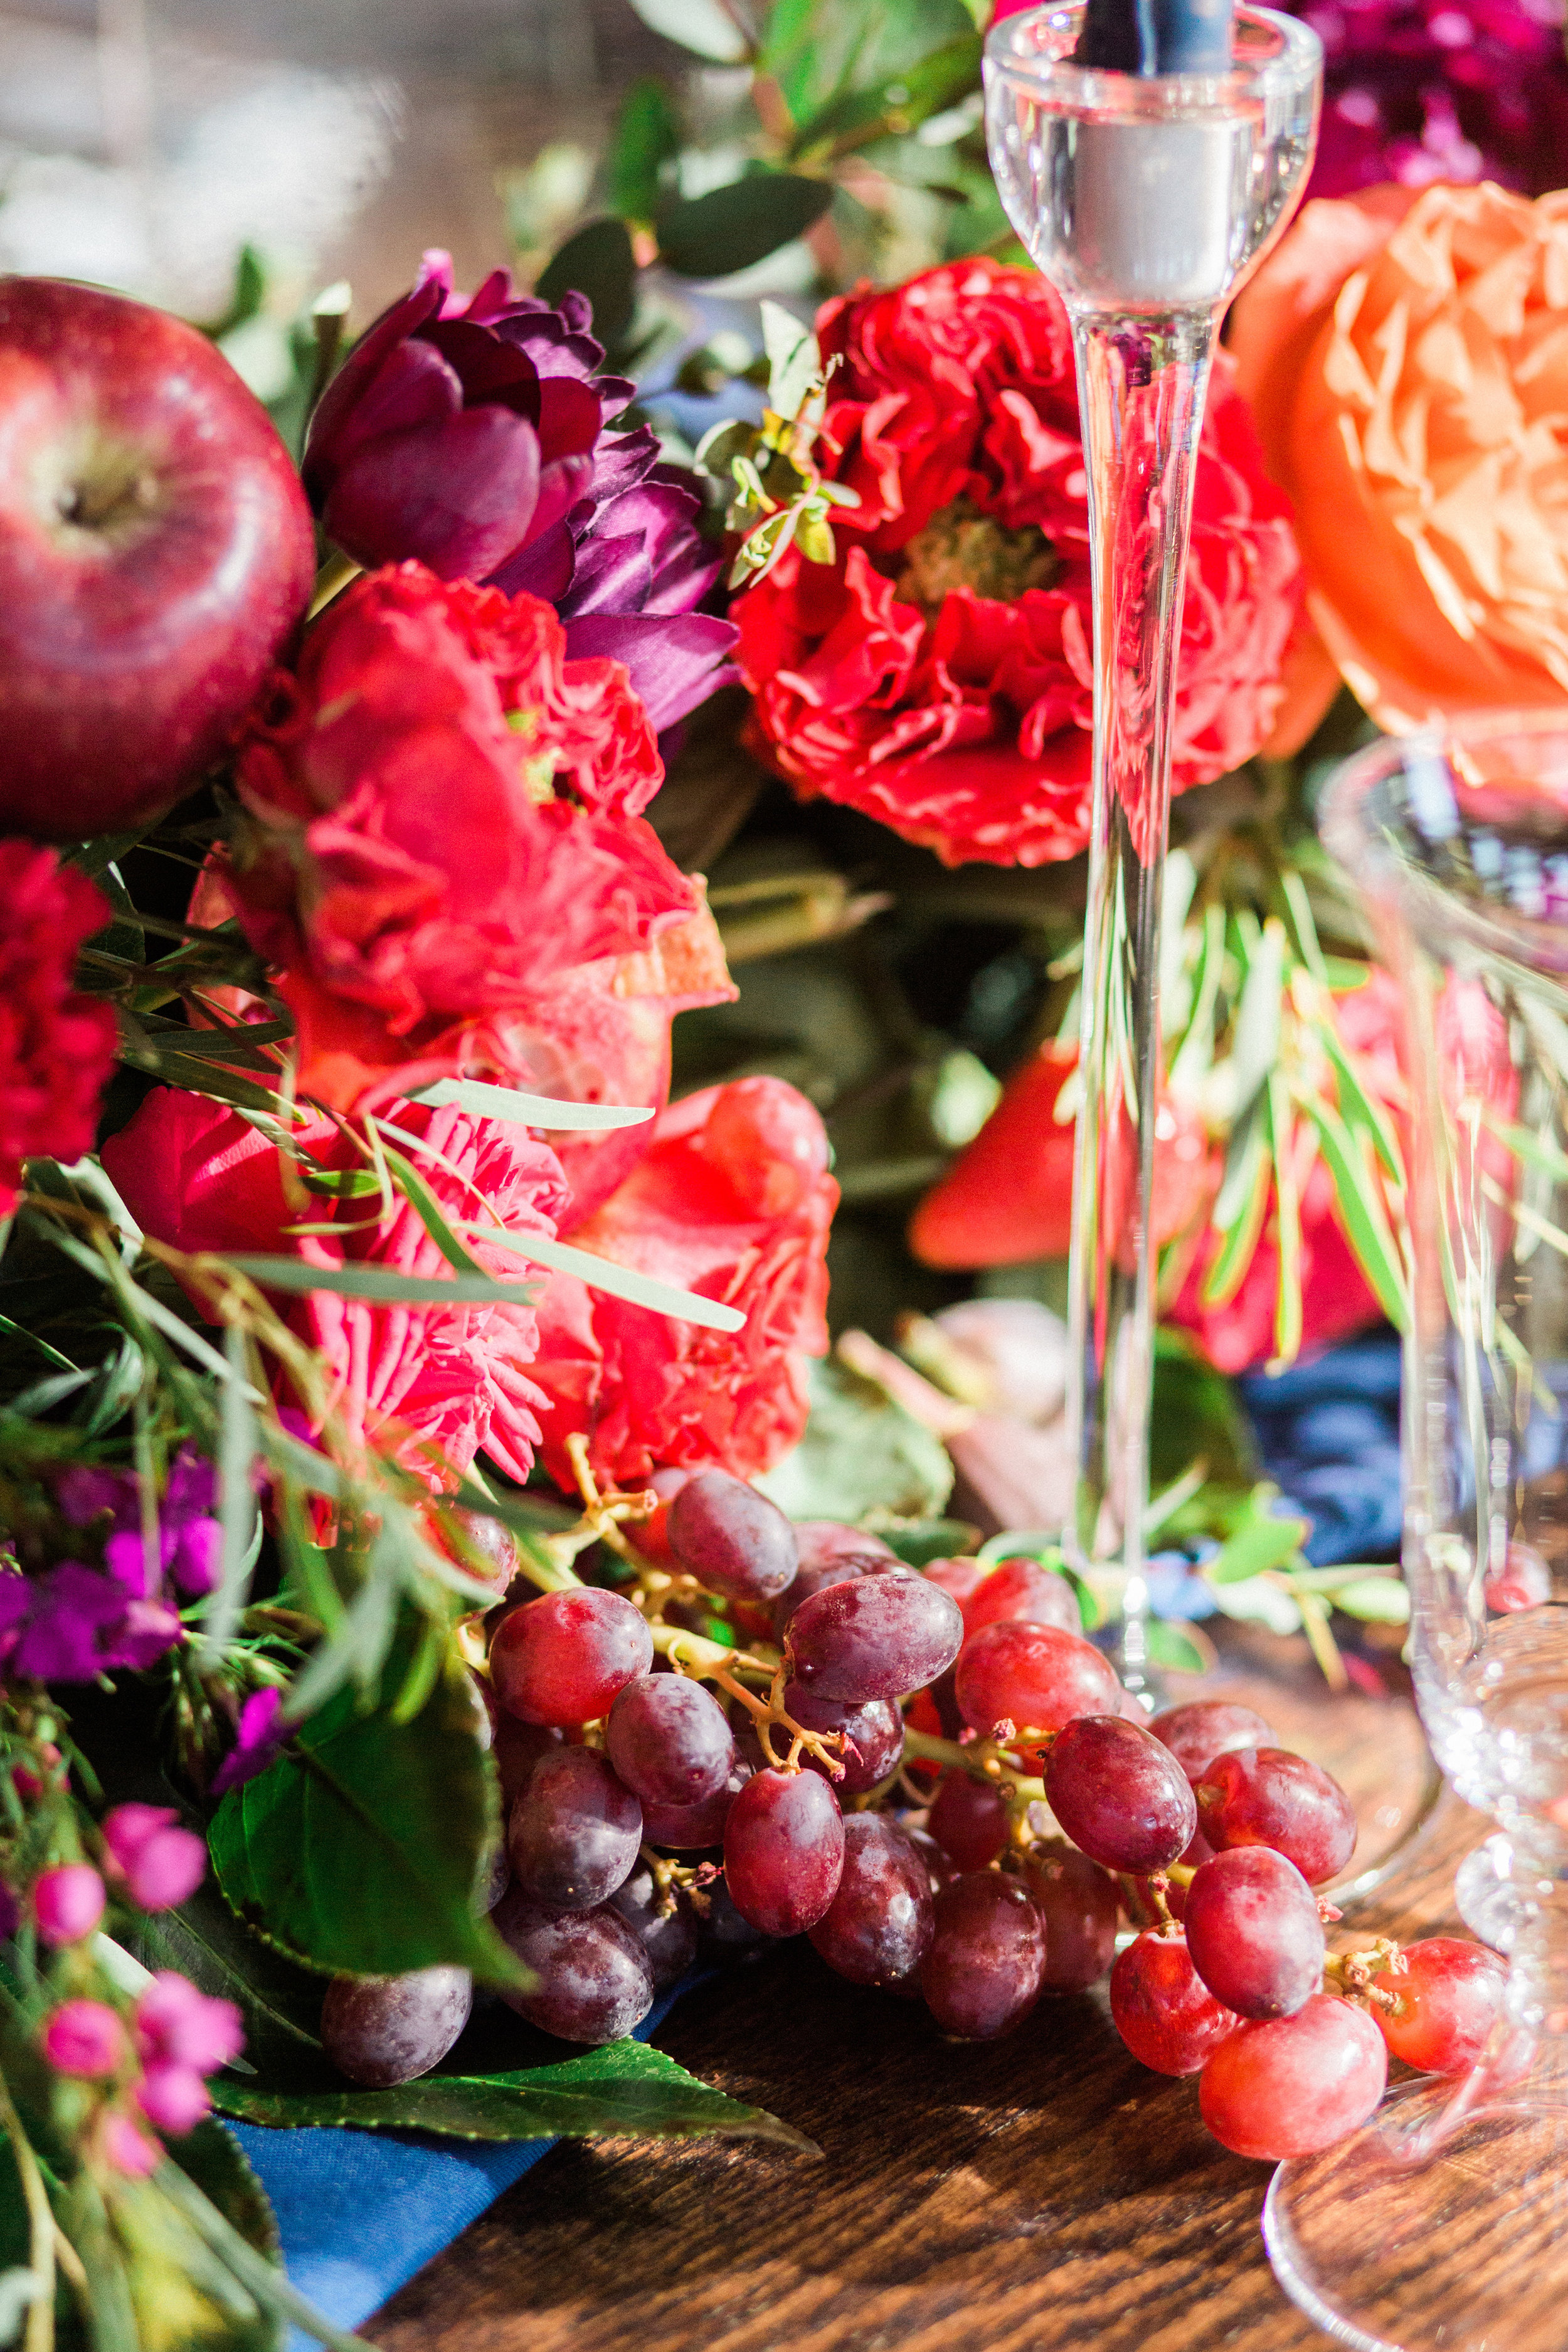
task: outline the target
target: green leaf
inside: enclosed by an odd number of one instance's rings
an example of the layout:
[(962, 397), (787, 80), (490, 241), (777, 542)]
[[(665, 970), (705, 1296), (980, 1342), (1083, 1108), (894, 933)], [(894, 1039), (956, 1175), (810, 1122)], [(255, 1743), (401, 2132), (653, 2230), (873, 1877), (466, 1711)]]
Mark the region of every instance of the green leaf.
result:
[[(655, 1116), (651, 1108), (570, 1102), (469, 1079), (442, 1079), (418, 1091), (413, 1099), (437, 1106), (454, 1104), (474, 1116), (552, 1131), (577, 1130), (596, 1131), (617, 1129), (644, 1123)], [(739, 429), (750, 433), (753, 428), (742, 426)]]
[[(525, 1974), (476, 1906), (498, 1833), (494, 1773), (478, 1743), (471, 1683), (465, 1673), (448, 1667), (418, 1715), (400, 1724), (388, 1702), (366, 1710), (353, 1692), (342, 1688), (296, 1731), (293, 1747), (254, 1780), (225, 1795), (208, 1833), (215, 1868), (224, 1895), (258, 1935), (306, 1967), (328, 1973), (395, 1974), (440, 1964), (468, 1966), (480, 1980), (505, 1987), (526, 1983)], [(413, 1663), (418, 1632), (405, 1622), (386, 1664), (385, 1687), (395, 1694)]]
[(1155, 1665), (1189, 1674), (1204, 1674), (1211, 1662), (1180, 1626), (1173, 1622), (1152, 1619), (1145, 1629), (1147, 1654)]
[(953, 1484), (953, 1465), (940, 1440), (877, 1385), (833, 1361), (810, 1366), (811, 1413), (801, 1444), (755, 1483), (792, 1518), (829, 1518), (858, 1526), (877, 1510), (905, 1519), (940, 1517)]
[(923, 1568), (934, 1559), (964, 1557), (973, 1553), (980, 1530), (968, 1523), (944, 1518), (918, 1520), (882, 1520), (873, 1530), (908, 1566)]
[(176, 2139), (170, 2149), (171, 2158), (238, 2232), (260, 2253), (275, 2261), (279, 2256), (280, 2243), (276, 2217), (261, 2183), (232, 2133), (220, 2125), (207, 2120)]
[(649, 28), (711, 63), (736, 64), (745, 61), (750, 46), (736, 19), (720, 0), (630, 0), (635, 12)]
[(848, 89), (830, 100), (799, 127), (789, 152), (796, 157), (828, 144), (840, 152), (888, 134), (901, 137), (968, 95), (979, 84), (982, 44), (978, 34), (963, 34), (925, 57), (864, 89)]
[(1378, 1156), (1390, 1178), (1402, 1186), (1406, 1179), (1399, 1142), (1385, 1110), (1366, 1091), (1331, 1021), (1314, 1024), (1316, 1033), (1336, 1073), (1342, 1115), (1351, 1131), (1361, 1129), (1371, 1136)]
[(828, 209), (834, 192), (830, 183), (785, 173), (763, 172), (749, 175), (701, 196), (665, 206), (658, 216), (657, 230), (661, 260), (677, 274), (696, 278), (723, 278), (752, 266), (803, 234)]
[(1201, 1573), (1212, 1584), (1236, 1584), (1268, 1571), (1284, 1568), (1298, 1556), (1310, 1531), (1310, 1521), (1297, 1517), (1276, 1517), (1266, 1508), (1275, 1490), (1264, 1485), (1254, 1491), (1255, 1514), (1227, 1538), (1217, 1555), (1204, 1564)]
[(687, 1290), (601, 1255), (531, 1233), (516, 1235), (482, 1223), (466, 1223), (465, 1231), (494, 1246), (510, 1250), (553, 1270), (575, 1276), (589, 1286), (657, 1312), (730, 1334), (743, 1328), (747, 1318), (741, 1310)]
[(209, 1880), (174, 1911), (137, 1915), (136, 1929), (125, 1939), (134, 1957), (150, 1971), (174, 1969), (188, 1978), (203, 1992), (232, 2000), (240, 2010), (245, 2024), (247, 2062), (267, 2075), (310, 2060), (321, 2048), (316, 2031), (321, 1999), (321, 1979), (297, 1967), (247, 1929)]
[(679, 155), (682, 144), (680, 128), (667, 83), (649, 75), (634, 83), (621, 104), (606, 160), (611, 205), (621, 217), (640, 221), (651, 220), (663, 194), (662, 173)]
[(1409, 1621), (1411, 1606), (1409, 1591), (1402, 1580), (1394, 1576), (1367, 1576), (1331, 1588), (1327, 1595), (1336, 1608), (1363, 1621), (1402, 1624)]
[(636, 2041), (626, 2039), (552, 2065), (486, 2076), (435, 2074), (390, 2090), (276, 2094), (223, 2076), (212, 2084), (216, 2102), (227, 2114), (267, 2126), (420, 2129), (472, 2140), (517, 2140), (549, 2137), (681, 2138), (713, 2134), (765, 2139), (812, 2154), (821, 2152), (790, 2125), (703, 2084), (667, 2055)]
[(161, 2168), (157, 2179), (117, 2181), (105, 2192), (111, 2227), (121, 2252), (141, 2352), (277, 2352), (282, 2339), (277, 2315), (265, 2309), (194, 2229), (179, 2204), (166, 2196), (161, 2181), (173, 2164)]
[(1258, 1475), (1256, 1444), (1232, 1384), (1205, 1361), (1180, 1333), (1162, 1329), (1156, 1333), (1150, 1452), (1150, 1486), (1156, 1496), (1177, 1482), (1197, 1457), (1205, 1460), (1209, 1485), (1250, 1488)]
[(1211, 1215), (1211, 1226), (1223, 1236), (1221, 1246), (1205, 1277), (1201, 1295), (1206, 1306), (1225, 1306), (1239, 1288), (1250, 1265), (1264, 1222), (1273, 1170), (1265, 1141), (1265, 1126), (1260, 1100), (1256, 1097), (1231, 1133), (1223, 1180)]
[(592, 305), (595, 333), (607, 348), (617, 344), (630, 325), (635, 305), (637, 269), (630, 236), (623, 222), (602, 217), (575, 231), (558, 250), (538, 279), (534, 292), (551, 305), (558, 305), (569, 290), (584, 294)]
[(764, 300), (760, 307), (765, 352), (769, 364), (768, 406), (780, 417), (795, 418), (821, 373), (820, 350), (812, 329), (777, 303)]
[(1313, 1097), (1306, 1097), (1300, 1107), (1317, 1128), (1321, 1150), (1334, 1182), (1336, 1208), (1349, 1242), (1390, 1321), (1403, 1331), (1407, 1320), (1406, 1284), (1401, 1256), (1390, 1228), (1383, 1202), (1361, 1149), (1336, 1112)]

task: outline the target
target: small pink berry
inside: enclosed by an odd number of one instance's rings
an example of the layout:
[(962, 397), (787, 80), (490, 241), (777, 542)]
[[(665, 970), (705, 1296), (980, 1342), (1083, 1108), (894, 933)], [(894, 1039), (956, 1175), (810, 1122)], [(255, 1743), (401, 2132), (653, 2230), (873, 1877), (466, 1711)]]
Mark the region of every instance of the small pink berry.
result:
[(171, 1909), (188, 1898), (205, 1875), (206, 1850), (201, 1837), (178, 1826), (175, 1810), (130, 1802), (117, 1807), (106, 1816), (101, 1828), (111, 1875), (121, 1878), (133, 1900), (146, 1911)]
[(55, 2069), (63, 2074), (92, 2080), (112, 2075), (122, 2066), (128, 2054), (125, 2032), (118, 2014), (103, 2003), (82, 1997), (65, 2001), (47, 2020), (41, 2038), (45, 2056)]
[(176, 2136), (189, 2131), (209, 2113), (211, 2103), (205, 2082), (197, 2072), (173, 2060), (160, 2060), (147, 2066), (136, 2096), (142, 2112), (158, 2129)]
[(103, 1883), (98, 1872), (88, 1864), (67, 1864), (44, 1872), (33, 1891), (33, 1906), (39, 1936), (52, 1948), (77, 1942), (91, 1933), (103, 1915), (106, 1898)]
[(100, 2128), (100, 2143), (104, 2158), (113, 2168), (132, 2178), (144, 2178), (153, 2173), (163, 2159), (163, 2151), (128, 2116), (113, 2110), (104, 2116)]
[(227, 2000), (205, 1995), (176, 1971), (162, 1971), (142, 1992), (135, 2008), (138, 2044), (147, 2063), (173, 2062), (204, 2075), (226, 2063), (243, 2048), (244, 2033), (240, 2011)]

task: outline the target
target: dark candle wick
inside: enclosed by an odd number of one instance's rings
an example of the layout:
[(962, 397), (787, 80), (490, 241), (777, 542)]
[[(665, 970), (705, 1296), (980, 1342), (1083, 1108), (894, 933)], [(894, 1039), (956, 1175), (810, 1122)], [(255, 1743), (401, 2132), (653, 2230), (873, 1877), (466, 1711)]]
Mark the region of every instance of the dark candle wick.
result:
[(1089, 0), (1072, 61), (1086, 68), (1150, 76), (1167, 73), (1219, 73), (1231, 68), (1234, 0)]

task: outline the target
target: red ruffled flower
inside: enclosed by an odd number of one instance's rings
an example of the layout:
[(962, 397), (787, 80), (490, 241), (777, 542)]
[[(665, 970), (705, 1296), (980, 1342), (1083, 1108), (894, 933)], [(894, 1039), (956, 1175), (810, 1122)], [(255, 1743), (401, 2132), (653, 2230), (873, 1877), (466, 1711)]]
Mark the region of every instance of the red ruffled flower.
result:
[[(858, 492), (860, 505), (833, 511), (838, 559), (824, 567), (791, 552), (736, 604), (742, 669), (754, 698), (753, 745), (805, 798), (820, 794), (858, 807), (947, 859), (1035, 865), (1075, 855), (1088, 841), (1090, 805), (1092, 631), (1086, 481), (1069, 329), (1058, 298), (1037, 273), (981, 258), (936, 268), (892, 291), (835, 299), (817, 320), (824, 361), (836, 361), (819, 453), (828, 474)], [(1281, 695), (1280, 667), (1303, 587), (1287, 499), (1267, 478), (1253, 428), (1222, 356), (1212, 382), (1198, 467), (1175, 723), (1174, 788), (1180, 792), (1237, 767), (1267, 740)]]
[[(333, 1385), (331, 1402), (355, 1439), (395, 1455), (438, 1488), (468, 1467), (480, 1448), (509, 1475), (522, 1481), (531, 1468), (542, 1395), (530, 1373), (537, 1342), (534, 1306), (377, 1305), (321, 1291), (279, 1301), (290, 1328), (324, 1360)], [(361, 1264), (439, 1280), (447, 1265), (414, 1209), (400, 1200), (389, 1219), (367, 1227), (370, 1202), (313, 1195), (304, 1213), (285, 1202), (278, 1150), (248, 1123), (205, 1097), (161, 1087), (149, 1095), (129, 1125), (103, 1146), (103, 1163), (135, 1218), (154, 1237), (186, 1251), (291, 1253), (325, 1270)], [(419, 1140), (402, 1145), (448, 1220), (486, 1221), (492, 1209), (510, 1234), (552, 1235), (567, 1202), (555, 1155), (519, 1128), (471, 1118), (458, 1109), (397, 1103), (382, 1115), (389, 1128)], [(336, 1123), (322, 1118), (296, 1129), (297, 1140), (324, 1174), (364, 1168), (365, 1160)], [(537, 1271), (521, 1256), (471, 1235), (468, 1245), (487, 1274), (516, 1282)], [(336, 1221), (344, 1233), (292, 1236), (291, 1226)]]
[(110, 919), (110, 908), (96, 887), (74, 867), (58, 865), (54, 852), (26, 840), (0, 840), (0, 1216), (16, 1208), (26, 1159), (45, 1154), (69, 1163), (91, 1148), (100, 1092), (113, 1063), (117, 1031), (111, 1008), (71, 988), (76, 950)]
[(587, 1436), (593, 1465), (601, 1481), (637, 1487), (659, 1466), (694, 1467), (715, 1463), (745, 1478), (767, 1469), (801, 1437), (808, 1410), (802, 1357), (827, 1350), (826, 1242), (838, 1189), (827, 1172), (826, 1137), (816, 1109), (784, 1081), (756, 1076), (690, 1096), (662, 1113), (638, 1166), (594, 1217), (569, 1231), (574, 1245), (742, 1309), (748, 1318), (742, 1332), (724, 1335), (618, 1300), (557, 1274), (542, 1303), (535, 1375), (549, 1395), (542, 1414), (544, 1465), (564, 1487), (574, 1484), (564, 1440), (575, 1431)]
[(526, 1080), (528, 1055), (519, 1042), (537, 1014), (544, 1026), (563, 974), (645, 951), (700, 908), (700, 889), (676, 868), (641, 814), (663, 778), (654, 731), (618, 661), (566, 658), (558, 617), (540, 600), (439, 580), (408, 562), (357, 582), (308, 633), (296, 677), (280, 677), (276, 709), (241, 751), (238, 789), (252, 821), (222, 877), (253, 945), (275, 965), (300, 1032), (300, 1091), (342, 1109), (374, 1106), (452, 1074)]

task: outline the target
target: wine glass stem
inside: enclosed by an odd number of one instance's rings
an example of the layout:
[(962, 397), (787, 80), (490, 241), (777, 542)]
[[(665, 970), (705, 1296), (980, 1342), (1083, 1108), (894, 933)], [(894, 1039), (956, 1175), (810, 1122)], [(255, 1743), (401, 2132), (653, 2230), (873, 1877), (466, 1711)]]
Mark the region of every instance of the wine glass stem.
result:
[(1078, 314), (1073, 323), (1089, 482), (1095, 634), (1093, 811), (1081, 997), (1080, 1084), (1069, 1284), (1072, 1378), (1068, 1399), (1076, 1486), (1068, 1555), (1080, 1570), (1119, 1565), (1124, 1575), (1121, 1671), (1133, 1690), (1150, 1684), (1144, 1543), (1152, 1385), (1155, 1265), (1152, 1208), (1155, 1129), (1161, 1066), (1158, 977), (1161, 915), (1171, 792), (1173, 702), (1193, 498), (1192, 480), (1216, 319), (1205, 310), (1152, 319), (1104, 313)]

